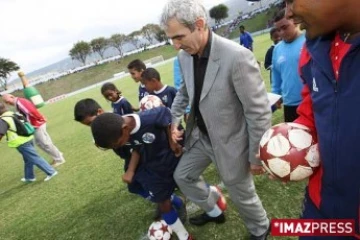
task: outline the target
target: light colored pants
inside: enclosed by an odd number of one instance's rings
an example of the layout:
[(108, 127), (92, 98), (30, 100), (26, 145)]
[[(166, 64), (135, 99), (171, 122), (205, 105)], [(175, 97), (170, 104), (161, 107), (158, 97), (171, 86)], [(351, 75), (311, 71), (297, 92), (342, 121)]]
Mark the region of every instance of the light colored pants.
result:
[(64, 160), (63, 155), (53, 143), (51, 138), (47, 132), (46, 129), (46, 124), (44, 124), (42, 125), (36, 129), (34, 136), (35, 140), (35, 142), (39, 148), (40, 148), (44, 151), (51, 156), (54, 161), (62, 161)]
[[(216, 167), (214, 153), (209, 138), (200, 132), (199, 138), (193, 146), (184, 153), (174, 173), (174, 178), (182, 192), (193, 202), (201, 207), (204, 211), (208, 212), (212, 210), (217, 202), (218, 196), (215, 192), (209, 190), (208, 186), (201, 176), (204, 171), (213, 161)], [(234, 184), (229, 184), (223, 180), (226, 187), (233, 202), (238, 209), (240, 216), (244, 221), (247, 228), (250, 233), (256, 236), (260, 236), (266, 232), (269, 226), (269, 220), (260, 200), (255, 190), (255, 187), (251, 173), (249, 172), (248, 176), (243, 178), (243, 180)], [(219, 172), (221, 179), (223, 174), (224, 173)]]

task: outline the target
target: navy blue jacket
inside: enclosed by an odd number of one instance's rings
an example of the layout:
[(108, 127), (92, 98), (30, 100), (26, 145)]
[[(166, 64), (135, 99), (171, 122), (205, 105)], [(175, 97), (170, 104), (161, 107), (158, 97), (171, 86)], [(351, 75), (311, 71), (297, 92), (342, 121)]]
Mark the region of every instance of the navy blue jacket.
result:
[(324, 218), (334, 218), (355, 219), (357, 231), (359, 234), (360, 202), (360, 107), (360, 38), (355, 39), (351, 44), (350, 48), (342, 60), (340, 65), (338, 79), (336, 79), (330, 55), (330, 51), (336, 35), (332, 35), (308, 41), (300, 60), (300, 74), (305, 83), (304, 99), (298, 110), (300, 117), (296, 122), (305, 124), (316, 129), (322, 165), (320, 170), (310, 178), (308, 189), (310, 198), (320, 211)]

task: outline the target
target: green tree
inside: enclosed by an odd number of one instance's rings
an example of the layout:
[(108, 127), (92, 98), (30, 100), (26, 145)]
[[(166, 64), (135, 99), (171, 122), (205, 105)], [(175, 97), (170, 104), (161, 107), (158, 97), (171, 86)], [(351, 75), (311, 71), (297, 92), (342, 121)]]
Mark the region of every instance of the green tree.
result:
[(126, 35), (122, 34), (114, 34), (110, 37), (109, 41), (109, 45), (115, 48), (119, 51), (119, 54), (122, 58), (123, 56), (123, 45), (126, 43), (127, 39)]
[(84, 41), (79, 41), (81, 42), (75, 43), (73, 47), (69, 52), (70, 57), (83, 63), (84, 66), (86, 63), (86, 59), (91, 53), (91, 48), (90, 44)]
[(215, 24), (218, 25), (222, 22), (220, 21), (228, 17), (228, 8), (227, 6), (223, 4), (218, 4), (220, 5), (214, 6), (214, 7), (210, 9), (209, 14), (211, 18), (215, 20)]
[(159, 42), (164, 42), (165, 40), (166, 44), (169, 44), (169, 39), (166, 34), (164, 30), (158, 25), (154, 24), (154, 29), (153, 27), (154, 34), (154, 38)]
[(141, 32), (139, 31), (134, 31), (127, 36), (128, 40), (135, 48), (136, 49), (140, 48), (141, 44), (140, 40)]
[(19, 66), (14, 62), (4, 58), (0, 58), (0, 83), (1, 87), (3, 90), (7, 90), (7, 80), (10, 75), (11, 72), (19, 70)]
[(109, 42), (106, 38), (102, 37), (101, 37), (91, 40), (90, 45), (93, 51), (94, 52), (98, 53), (100, 55), (101, 59), (104, 59), (104, 53), (106, 49), (110, 46), (109, 43)]
[(156, 24), (148, 24), (144, 26), (143, 26), (141, 30), (140, 30), (145, 39), (151, 44), (152, 44), (154, 39), (157, 32), (160, 28), (160, 26)]

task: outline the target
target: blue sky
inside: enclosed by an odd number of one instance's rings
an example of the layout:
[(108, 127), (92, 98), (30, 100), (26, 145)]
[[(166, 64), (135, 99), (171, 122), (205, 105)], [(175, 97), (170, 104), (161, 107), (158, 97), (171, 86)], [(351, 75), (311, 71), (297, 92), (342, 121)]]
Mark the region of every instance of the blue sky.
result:
[[(121, 0), (104, 0), (100, 1), (78, 0), (1, 0), (0, 28), (2, 33), (0, 39), (0, 57), (7, 58), (17, 63), (23, 71), (28, 72), (41, 68), (58, 61), (66, 57), (73, 44), (80, 40), (89, 41), (94, 38), (99, 37), (109, 37), (115, 33), (121, 33), (128, 34), (134, 30), (138, 30), (147, 23), (158, 23), (162, 8), (167, 0), (137, 0), (133, 1)], [(223, 2), (223, 0), (203, 0), (204, 5), (208, 8)]]

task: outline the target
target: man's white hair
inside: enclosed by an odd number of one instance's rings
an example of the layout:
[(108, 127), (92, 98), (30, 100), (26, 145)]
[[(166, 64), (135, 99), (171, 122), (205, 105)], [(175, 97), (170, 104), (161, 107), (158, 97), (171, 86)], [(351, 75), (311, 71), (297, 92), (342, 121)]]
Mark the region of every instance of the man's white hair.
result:
[(174, 18), (175, 19), (182, 24), (187, 27), (192, 31), (195, 29), (194, 24), (197, 19), (202, 18), (207, 22), (207, 12), (205, 8), (199, 0), (169, 0), (164, 7), (163, 10), (160, 21), (160, 26), (166, 30), (168, 21)]

